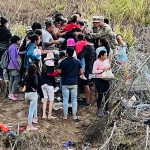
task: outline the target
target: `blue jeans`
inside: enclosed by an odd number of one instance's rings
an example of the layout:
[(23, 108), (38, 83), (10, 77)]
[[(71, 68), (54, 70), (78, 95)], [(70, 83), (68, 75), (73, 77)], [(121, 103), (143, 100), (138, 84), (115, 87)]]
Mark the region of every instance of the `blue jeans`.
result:
[(62, 85), (62, 89), (63, 99), (63, 108), (64, 116), (67, 116), (68, 114), (68, 105), (69, 97), (69, 93), (71, 93), (72, 108), (72, 114), (75, 115), (76, 115), (77, 111), (77, 85)]
[(38, 96), (37, 92), (27, 92), (29, 93), (25, 93), (25, 100), (30, 102), (29, 110), (28, 115), (28, 125), (32, 124), (33, 117), (36, 118), (37, 118), (37, 110)]

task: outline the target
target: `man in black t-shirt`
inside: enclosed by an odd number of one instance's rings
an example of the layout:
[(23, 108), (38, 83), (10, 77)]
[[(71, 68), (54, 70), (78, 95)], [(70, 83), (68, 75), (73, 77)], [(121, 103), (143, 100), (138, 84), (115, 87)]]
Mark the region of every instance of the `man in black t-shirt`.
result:
[(63, 60), (60, 64), (61, 74), (62, 80), (62, 84), (63, 102), (63, 110), (64, 114), (63, 119), (67, 119), (68, 112), (68, 108), (69, 92), (71, 95), (72, 105), (72, 109), (73, 119), (76, 120), (78, 119), (78, 116), (76, 115), (77, 111), (77, 93), (78, 85), (77, 87), (78, 81), (78, 76), (79, 74), (83, 74), (81, 63), (80, 61), (72, 57), (74, 52), (74, 49), (70, 48), (67, 48), (66, 52), (67, 58)]

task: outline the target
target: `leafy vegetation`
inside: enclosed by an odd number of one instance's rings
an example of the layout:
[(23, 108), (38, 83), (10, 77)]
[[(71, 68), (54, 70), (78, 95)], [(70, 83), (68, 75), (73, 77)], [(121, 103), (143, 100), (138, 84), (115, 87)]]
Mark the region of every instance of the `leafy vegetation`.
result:
[(82, 13), (83, 17), (89, 19), (90, 22), (91, 20), (93, 15), (103, 15), (107, 18), (110, 19), (111, 23), (112, 24), (115, 31), (124, 35), (130, 45), (132, 43), (134, 38), (133, 38), (135, 26), (136, 24), (136, 27), (143, 26), (147, 26), (150, 22), (150, 4), (148, 0), (93, 0), (63, 0), (65, 1), (59, 0), (25, 0), (27, 1), (19, 0), (0, 0), (1, 5), (0, 6), (0, 11), (1, 15), (5, 16), (10, 19), (11, 26), (16, 25), (17, 23), (17, 27), (13, 27), (12, 28), (12, 29), (16, 28), (20, 30), (13, 33), (17, 33), (22, 36), (24, 31), (23, 27), (25, 27), (25, 25), (31, 25), (33, 21), (39, 21), (43, 23), (44, 23), (45, 16), (46, 17), (52, 14), (52, 12), (57, 11), (55, 10), (62, 12), (66, 15), (68, 16), (72, 14), (73, 12), (77, 12), (78, 11)]

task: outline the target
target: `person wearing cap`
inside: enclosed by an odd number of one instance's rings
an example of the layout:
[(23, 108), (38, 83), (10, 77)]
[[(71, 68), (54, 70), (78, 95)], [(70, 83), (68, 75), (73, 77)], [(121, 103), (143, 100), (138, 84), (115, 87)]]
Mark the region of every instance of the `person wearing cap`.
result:
[(94, 17), (93, 18), (93, 24), (95, 24), (95, 26), (97, 29), (95, 32), (94, 29), (92, 34), (91, 32), (91, 36), (95, 38), (101, 38), (101, 37), (106, 35), (110, 33), (112, 30), (112, 28), (110, 27), (111, 26), (105, 23), (104, 22), (104, 17), (102, 16), (96, 16)]
[(93, 33), (97, 33), (100, 28), (100, 25), (99, 16), (93, 16), (93, 20), (92, 21), (93, 25), (92, 29)]
[(110, 25), (105, 23), (104, 21), (104, 17), (102, 16), (95, 16), (97, 17), (93, 17), (93, 22), (94, 22), (96, 23), (97, 31), (94, 32), (90, 34), (94, 39), (98, 39), (102, 37), (107, 39), (109, 42), (113, 51), (115, 51), (117, 44), (116, 37), (116, 33), (112, 31), (112, 29)]

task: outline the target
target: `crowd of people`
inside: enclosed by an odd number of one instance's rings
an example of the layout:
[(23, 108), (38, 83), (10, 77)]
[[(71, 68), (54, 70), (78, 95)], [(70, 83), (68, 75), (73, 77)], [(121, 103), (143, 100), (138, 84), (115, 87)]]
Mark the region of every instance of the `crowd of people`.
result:
[[(8, 27), (7, 28), (8, 21), (4, 17), (0, 17), (0, 58), (1, 62), (0, 73), (0, 80), (9, 80), (9, 93), (8, 98), (13, 101), (17, 101), (19, 89), (22, 86), (25, 93), (25, 100), (29, 102), (28, 123), (27, 130), (38, 130), (33, 124), (37, 124), (38, 122), (37, 110), (39, 101), (43, 103), (43, 111), (42, 118), (51, 120), (57, 118), (51, 114), (54, 102), (55, 93), (58, 89), (55, 77), (60, 78), (60, 83), (59, 87), (62, 93), (63, 105), (63, 110), (62, 119), (66, 120), (68, 116), (68, 109), (69, 101), (71, 98), (73, 120), (78, 121), (79, 119), (77, 113), (78, 103), (77, 105), (78, 88), (83, 87), (86, 100), (85, 105), (88, 106), (92, 105), (90, 86), (90, 82), (94, 81), (98, 97), (97, 100), (97, 116), (109, 115), (109, 100), (110, 80), (102, 79), (102, 74), (106, 71), (111, 69), (113, 62), (113, 58), (115, 58), (119, 65), (127, 65), (128, 61), (127, 50), (128, 46), (122, 35), (115, 33), (109, 23), (109, 20), (101, 16), (94, 16), (92, 20), (92, 28), (90, 28), (88, 21), (78, 12), (67, 18), (61, 13), (55, 13), (52, 17), (44, 19), (46, 24), (42, 25), (38, 22), (34, 22), (31, 27), (27, 27), (26, 36), (21, 38), (17, 35), (12, 35)], [(106, 103), (103, 110), (102, 101), (104, 98)], [(48, 102), (48, 113), (46, 112), (47, 106)]]

